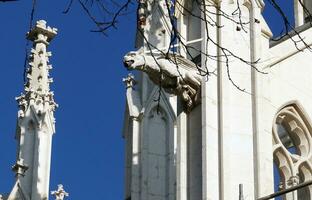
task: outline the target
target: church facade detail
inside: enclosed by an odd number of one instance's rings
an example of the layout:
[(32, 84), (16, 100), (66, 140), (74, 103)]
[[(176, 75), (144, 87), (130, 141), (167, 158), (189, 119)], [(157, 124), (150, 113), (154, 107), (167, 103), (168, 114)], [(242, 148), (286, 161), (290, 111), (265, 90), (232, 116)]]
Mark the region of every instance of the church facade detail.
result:
[[(294, 1), (295, 30), (299, 32), (306, 44), (300, 42), (293, 44), (300, 39), (296, 34), (290, 34), (291, 38), (286, 38), (276, 42), (269, 39), (274, 36), (262, 14), (265, 5), (262, 0), (230, 1), (203, 1), (177, 0), (174, 13), (177, 21), (177, 28), (182, 40), (170, 47), (175, 53), (167, 54), (173, 34), (169, 16), (168, 1), (139, 1), (138, 18), (138, 28), (136, 40), (137, 51), (130, 51), (124, 58), (124, 63), (128, 70), (140, 70), (124, 79), (126, 87), (126, 100), (123, 135), (126, 142), (125, 181), (125, 200), (219, 200), (258, 199), (279, 191), (287, 189), (312, 180), (311, 150), (312, 140), (311, 118), (312, 114), (311, 78), (312, 70), (310, 62), (312, 55), (309, 49), (312, 43), (312, 30), (304, 10), (299, 1)], [(179, 68), (200, 74), (198, 67), (202, 70), (210, 69), (210, 76), (201, 76), (199, 90), (191, 82), (178, 75), (174, 75)], [(285, 200), (307, 200), (312, 198), (312, 187), (309, 186), (282, 196)], [(239, 6), (241, 20), (250, 22), (242, 28), (226, 17), (235, 12)], [(247, 63), (229, 56), (227, 61), (224, 54), (228, 50), (238, 57), (251, 62)], [(204, 23), (201, 19), (206, 17), (215, 22), (216, 26)], [(302, 1), (308, 10), (312, 11), (309, 1)], [(215, 55), (213, 60), (204, 55)], [(159, 61), (158, 65), (149, 64)], [(217, 41), (214, 46), (211, 41)]]

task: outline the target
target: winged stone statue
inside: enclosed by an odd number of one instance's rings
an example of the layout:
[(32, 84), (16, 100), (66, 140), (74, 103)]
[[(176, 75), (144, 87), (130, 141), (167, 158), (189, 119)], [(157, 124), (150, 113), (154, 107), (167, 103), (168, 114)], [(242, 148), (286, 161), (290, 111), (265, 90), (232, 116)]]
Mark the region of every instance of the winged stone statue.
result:
[(137, 51), (132, 51), (126, 54), (123, 59), (123, 63), (128, 70), (139, 70), (145, 72), (154, 83), (161, 86), (166, 92), (180, 96), (185, 104), (187, 111), (190, 111), (193, 107), (199, 103), (200, 99), (200, 92), (202, 76), (198, 74), (198, 66), (191, 61), (179, 55), (171, 53), (164, 55), (165, 54), (155, 55), (157, 54), (149, 55), (144, 54), (141, 50)]

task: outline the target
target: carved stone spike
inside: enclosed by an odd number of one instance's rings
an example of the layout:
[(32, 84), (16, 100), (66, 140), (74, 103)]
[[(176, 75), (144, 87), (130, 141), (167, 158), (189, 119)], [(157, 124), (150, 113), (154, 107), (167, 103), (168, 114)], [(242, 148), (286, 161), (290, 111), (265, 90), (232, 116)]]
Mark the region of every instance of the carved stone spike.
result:
[(46, 52), (46, 56), (49, 57), (53, 56), (52, 55), (52, 52)]
[(136, 83), (136, 82), (133, 75), (130, 73), (129, 73), (127, 77), (122, 79), (126, 86), (126, 88), (133, 88), (133, 87)]
[(33, 54), (37, 54), (37, 52), (33, 47), (31, 50), (32, 55)]
[[(31, 55), (33, 55), (33, 59), (29, 63), (29, 71), (27, 74), (27, 82), (25, 86), (25, 95), (27, 96), (28, 100), (33, 99), (37, 102), (41, 99), (39, 102), (43, 102), (44, 97), (49, 94), (49, 84), (53, 82), (53, 78), (49, 78), (49, 70), (52, 69), (52, 65), (48, 65), (48, 61), (52, 53), (47, 51), (47, 46), (49, 41), (53, 39), (53, 38), (57, 33), (57, 29), (52, 28), (46, 25), (46, 21), (40, 20), (32, 30), (27, 35), (28, 39), (34, 41), (33, 47), (31, 50)], [(53, 100), (53, 104), (52, 109), (55, 108)], [(42, 96), (38, 96), (39, 92)], [(37, 94), (34, 96), (35, 92)]]
[(34, 66), (34, 62), (30, 62), (29, 65), (29, 66), (33, 67)]
[(64, 198), (69, 196), (69, 192), (68, 194), (64, 189), (62, 184), (60, 184), (59, 183), (58, 188), (56, 191), (52, 191), (51, 193), (54, 197), (55, 195), (55, 200), (63, 200)]
[(32, 79), (32, 77), (30, 73), (28, 73), (26, 77), (30, 80)]

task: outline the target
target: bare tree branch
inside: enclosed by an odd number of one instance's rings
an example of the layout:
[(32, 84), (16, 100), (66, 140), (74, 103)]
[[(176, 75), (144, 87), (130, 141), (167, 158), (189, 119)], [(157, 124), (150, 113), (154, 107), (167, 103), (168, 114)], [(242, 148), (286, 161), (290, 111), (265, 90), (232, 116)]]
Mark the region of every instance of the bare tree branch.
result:
[[(204, 57), (205, 63), (196, 66), (199, 74), (208, 78), (211, 74), (215, 74), (215, 69), (211, 69), (206, 65), (209, 60), (217, 60), (224, 63), (226, 67), (227, 76), (229, 80), (238, 90), (246, 92), (246, 90), (240, 87), (233, 79), (230, 72), (230, 60), (236, 60), (253, 68), (259, 73), (266, 74), (254, 66), (261, 60), (259, 59), (253, 62), (242, 57), (228, 47), (220, 44), (212, 38), (209, 33), (211, 27), (222, 29), (222, 25), (218, 24), (214, 17), (221, 17), (237, 25), (237, 32), (242, 30), (248, 34), (250, 21), (245, 19), (244, 20), (242, 8), (239, 0), (236, 0), (236, 8), (232, 13), (228, 13), (222, 10), (218, 4), (207, 4), (205, 0), (194, 0), (193, 4), (199, 8), (200, 14), (196, 14), (191, 10), (179, 2), (181, 1), (165, 0), (165, 11), (160, 10), (162, 9), (158, 5), (159, 12), (166, 12), (169, 20), (167, 25), (171, 28), (170, 33), (170, 43), (165, 51), (157, 49), (164, 57), (168, 58), (172, 51), (178, 46), (191, 60), (195, 59), (192, 52)], [(129, 8), (130, 4), (134, 5), (133, 0), (127, 0), (122, 3), (117, 2), (113, 0), (78, 0), (79, 3), (84, 11), (87, 15), (97, 27), (97, 30), (93, 30), (92, 32), (99, 32), (106, 36), (109, 29), (116, 29), (119, 19)], [(185, 40), (177, 28), (177, 21), (174, 15), (175, 9), (176, 9), (183, 14), (185, 13), (193, 18), (201, 21), (204, 25), (206, 37), (205, 38), (206, 48), (204, 49), (194, 47), (194, 45), (186, 43)], [(290, 22), (286, 14), (275, 0), (267, 0), (283, 20), (283, 30), (281, 36), (271, 40), (278, 41), (286, 37), (290, 39), (298, 50), (302, 51), (298, 46), (299, 43), (303, 44), (307, 49), (312, 50), (301, 35)], [(137, 7), (137, 17), (138, 27), (137, 29), (144, 41), (151, 54), (157, 63), (157, 59), (154, 56), (152, 50), (157, 48), (148, 41), (144, 34), (144, 27), (146, 24), (146, 20), (149, 14), (147, 10), (148, 1), (144, 0), (138, 0)], [(109, 17), (109, 20), (98, 20), (95, 13), (92, 11), (92, 7), (96, 4), (103, 18)], [(208, 47), (213, 46), (220, 50), (221, 54), (219, 55), (211, 55), (208, 51)], [(303, 9), (307, 19), (312, 19), (311, 14), (302, 2), (302, 0), (298, 0)], [(179, 67), (174, 53), (171, 62), (175, 63), (177, 70)], [(63, 13), (67, 13), (72, 5), (74, 0), (70, 0), (69, 5)], [(255, 19), (256, 24), (261, 22), (257, 19)], [(294, 39), (293, 35), (297, 36), (298, 39)], [(160, 86), (161, 84), (161, 77), (159, 77)], [(210, 10), (213, 7), (215, 11)], [(112, 9), (113, 6), (116, 10)], [(312, 20), (310, 20), (312, 26)]]

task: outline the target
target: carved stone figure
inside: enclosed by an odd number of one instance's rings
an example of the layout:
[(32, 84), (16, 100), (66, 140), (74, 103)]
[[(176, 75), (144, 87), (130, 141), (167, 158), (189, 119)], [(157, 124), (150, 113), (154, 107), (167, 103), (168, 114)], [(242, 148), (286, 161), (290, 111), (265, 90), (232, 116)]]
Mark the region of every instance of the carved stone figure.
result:
[(162, 55), (158, 56), (154, 55), (145, 55), (140, 51), (132, 51), (125, 55), (123, 61), (125, 66), (128, 70), (132, 70), (136, 69), (147, 73), (150, 78), (155, 84), (159, 85), (167, 92), (171, 94), (175, 94), (180, 96), (185, 103), (187, 111), (189, 111), (199, 102), (200, 98), (201, 77), (198, 73), (196, 65), (192, 62), (186, 59), (181, 56), (174, 54), (169, 54), (166, 56)]

